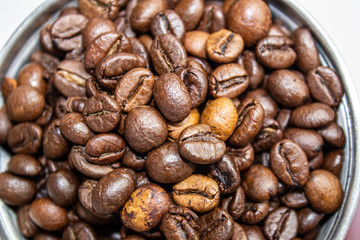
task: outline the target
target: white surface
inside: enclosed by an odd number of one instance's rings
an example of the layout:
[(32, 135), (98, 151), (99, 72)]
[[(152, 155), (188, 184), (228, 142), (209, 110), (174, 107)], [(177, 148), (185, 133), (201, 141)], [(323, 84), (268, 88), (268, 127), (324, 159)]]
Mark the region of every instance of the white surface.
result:
[[(360, 93), (360, 50), (359, 46), (360, 40), (360, 12), (360, 0), (345, 0), (341, 1), (337, 0), (297, 0), (311, 13), (324, 28), (330, 36), (342, 54), (352, 74), (354, 80), (356, 84), (358, 93)], [(6, 41), (11, 35), (16, 28), (24, 19), (28, 15), (44, 0), (1, 0), (0, 17), (0, 31), (1, 35), (0, 40), (0, 49), (4, 45)], [(354, 230), (360, 226), (360, 213), (358, 221), (354, 223), (348, 236), (347, 240), (358, 239)]]

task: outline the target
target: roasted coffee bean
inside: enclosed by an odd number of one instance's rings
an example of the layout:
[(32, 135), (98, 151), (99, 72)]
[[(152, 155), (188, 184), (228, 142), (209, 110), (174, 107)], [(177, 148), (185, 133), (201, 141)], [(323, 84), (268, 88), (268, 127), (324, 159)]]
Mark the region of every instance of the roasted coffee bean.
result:
[(268, 152), (263, 152), (263, 153), (255, 155), (255, 158), (253, 163), (256, 164), (260, 164), (266, 167), (270, 167), (270, 156)]
[(260, 0), (247, 0), (245, 1), (234, 1), (234, 3), (229, 5), (229, 10), (225, 11), (227, 18), (228, 28), (232, 31), (241, 35), (244, 40), (246, 46), (252, 46), (264, 37), (265, 37), (270, 29), (272, 17), (271, 18), (271, 13), (267, 4)]
[(200, 120), (200, 116), (199, 111), (195, 108), (191, 110), (189, 114), (183, 121), (176, 123), (168, 123), (169, 136), (168, 140), (169, 139), (170, 141), (177, 142), (182, 131), (188, 127), (191, 126), (198, 124)]
[(212, 71), (212, 67), (210, 66), (209, 62), (204, 59), (196, 57), (190, 56), (189, 59), (188, 64), (188, 68), (191, 64), (192, 66), (195, 62), (198, 63), (198, 66), (202, 66), (208, 75), (210, 75)]
[(82, 114), (85, 103), (86, 102), (88, 98), (84, 97), (68, 97), (65, 104), (66, 110), (68, 112), (78, 112)]
[(246, 171), (242, 181), (242, 186), (246, 194), (250, 199), (261, 202), (269, 199), (277, 195), (278, 189), (278, 180), (272, 171), (268, 168), (258, 164), (254, 164)]
[(331, 108), (327, 105), (320, 103), (311, 103), (309, 104), (303, 105), (293, 110), (291, 116), (290, 120), (292, 125), (302, 128), (315, 128), (324, 127), (335, 120), (336, 114), (332, 108)]
[(56, 100), (55, 107), (55, 117), (59, 119), (63, 118), (67, 113), (66, 106), (66, 101), (67, 99), (65, 97), (61, 96)]
[(283, 138), (283, 132), (281, 129), (279, 124), (276, 120), (272, 119), (264, 119), (262, 128), (259, 133), (255, 138), (253, 144), (255, 152), (261, 152), (268, 151), (272, 146)]
[(152, 179), (160, 183), (176, 183), (182, 181), (188, 177), (195, 171), (196, 165), (191, 162), (182, 159), (178, 151), (178, 143), (166, 143), (161, 146), (153, 150), (147, 154), (146, 159), (146, 169), (151, 179)]
[(65, 209), (57, 205), (48, 198), (42, 198), (34, 200), (31, 205), (29, 212), (30, 217), (33, 222), (38, 226), (48, 231), (57, 231), (62, 229), (66, 225), (68, 221)]
[(344, 147), (346, 139), (345, 140), (345, 135), (343, 129), (335, 122), (333, 122), (322, 128), (317, 131), (323, 138), (325, 142), (335, 147), (342, 148)]
[(223, 12), (221, 7), (217, 5), (213, 4), (209, 4), (205, 6), (203, 15), (197, 28), (197, 30), (203, 31), (211, 33), (216, 32), (220, 30), (225, 28), (226, 21), (224, 12)]
[(318, 155), (318, 156), (314, 157), (316, 158), (309, 159), (309, 165), (310, 171), (317, 169), (319, 169), (321, 166), (322, 165), (324, 156), (323, 151), (320, 151)]
[(54, 119), (46, 129), (44, 133), (43, 144), (43, 151), (46, 157), (47, 157), (51, 159), (58, 159), (62, 157), (68, 153), (70, 148), (68, 142), (61, 133), (60, 126), (61, 121), (58, 119)]
[(239, 223), (235, 222), (234, 223), (234, 232), (232, 237), (231, 240), (248, 240), (248, 238), (247, 234), (245, 230)]
[(209, 125), (211, 128), (212, 133), (216, 135), (220, 140), (226, 141), (231, 135), (235, 130), (238, 119), (237, 112), (235, 106), (232, 101), (228, 98), (217, 98), (207, 104), (201, 115), (201, 123)]
[(226, 198), (223, 198), (220, 204), (220, 207), (224, 210), (225, 210), (231, 215), (234, 220), (236, 220), (240, 218), (245, 210), (246, 198), (245, 193), (241, 186), (238, 186), (234, 194)]
[(310, 100), (310, 94), (309, 89), (305, 82), (298, 78), (294, 73), (289, 70), (284, 69), (282, 70), (278, 70), (271, 73), (269, 77), (267, 85), (267, 89), (270, 94), (277, 102), (283, 106), (288, 108), (292, 108), (300, 106), (309, 102)]
[(33, 87), (38, 90), (41, 94), (45, 94), (46, 92), (47, 84), (45, 80), (43, 78), (43, 74), (45, 70), (43, 66), (38, 63), (29, 63), (22, 68), (18, 75), (17, 80), (17, 84), (20, 85), (29, 85)]
[(277, 25), (276, 25), (273, 23), (270, 27), (270, 29), (267, 36), (287, 36), (287, 34), (283, 32), (281, 28)]
[(82, 32), (83, 46), (86, 47), (90, 44), (90, 42), (100, 35), (104, 33), (109, 32), (116, 31), (116, 27), (114, 23), (110, 20), (106, 18), (103, 16), (98, 16), (100, 17), (95, 17), (90, 19), (86, 25)]
[(84, 63), (86, 70), (92, 73), (94, 72), (96, 67), (102, 59), (106, 57), (115, 53), (127, 53), (131, 52), (131, 45), (129, 40), (124, 34), (119, 32), (114, 31), (112, 32), (103, 33), (90, 42), (86, 50), (84, 57)]
[[(150, 52), (152, 43), (153, 43), (153, 38), (151, 36), (144, 34), (146, 35), (142, 35), (138, 38), (140, 42), (142, 42), (148, 51)], [(134, 0), (136, 1), (138, 0)]]
[(10, 94), (18, 85), (18, 84), (16, 80), (17, 79), (5, 77), (4, 78), (1, 85), (1, 91), (2, 95), (4, 98), (4, 100), (6, 100)]
[(48, 126), (50, 122), (53, 117), (53, 107), (49, 105), (46, 104), (42, 113), (38, 119), (34, 122), (42, 127), (44, 127)]
[(8, 145), (14, 153), (18, 153), (27, 154), (31, 155), (37, 153), (41, 145), (43, 136), (43, 132), (42, 128), (38, 125), (30, 122), (21, 123), (16, 125), (9, 130), (7, 141)]
[(206, 44), (206, 52), (209, 59), (215, 62), (220, 63), (228, 63), (232, 62), (236, 60), (243, 50), (244, 46), (244, 42), (241, 36), (226, 29), (221, 29), (220, 31), (212, 33), (209, 37)]
[(174, 207), (170, 208), (168, 212), (164, 216), (162, 220), (161, 227), (163, 233), (166, 239), (183, 240), (187, 239), (190, 240), (200, 240), (199, 225), (199, 218), (195, 213), (185, 207), (177, 206)]
[(224, 142), (216, 137), (211, 131), (211, 127), (207, 125), (203, 124), (198, 124), (189, 127), (183, 130), (179, 138), (179, 152), (181, 156), (190, 161), (199, 164), (210, 164), (219, 161), (225, 153), (226, 149), (226, 146)]
[(181, 42), (172, 34), (163, 34), (155, 37), (150, 49), (150, 55), (155, 69), (157, 73), (161, 75), (165, 73), (172, 73), (176, 72), (180, 68), (187, 66), (187, 54), (185, 49)]
[(266, 239), (259, 226), (255, 225), (241, 225), (244, 229), (246, 233), (249, 240), (266, 240)]
[(33, 238), (35, 240), (60, 240), (61, 238), (58, 233), (54, 232), (47, 232), (43, 231), (41, 232), (36, 234)]
[(302, 72), (306, 73), (315, 68), (321, 65), (318, 52), (315, 41), (311, 34), (310, 30), (306, 28), (298, 28), (293, 32), (292, 37), (292, 38), (294, 42), (294, 48), (297, 54), (297, 64), (301, 70)]
[(96, 185), (97, 185), (98, 181), (90, 179), (87, 179), (79, 186), (78, 191), (78, 198), (82, 205), (88, 210), (96, 214), (93, 210), (92, 205), (92, 192)]
[(243, 100), (237, 108), (238, 119), (237, 121), (236, 128), (233, 134), (230, 139), (231, 144), (237, 147), (241, 147), (246, 145), (252, 141), (253, 139), (261, 130), (264, 118), (264, 110), (260, 103), (250, 98), (248, 98)]
[(82, 46), (82, 35), (81, 33), (88, 21), (88, 20), (84, 15), (78, 14), (73, 14), (69, 15), (66, 15), (59, 18), (51, 25), (50, 32), (51, 39), (55, 47), (60, 50), (67, 52)]
[(185, 35), (186, 32), (184, 24), (182, 20), (178, 14), (174, 11), (169, 9), (167, 9), (160, 12), (159, 12), (152, 18), (150, 27), (153, 36), (157, 36), (163, 34), (172, 34), (178, 38), (181, 42), (183, 42)]
[(31, 177), (32, 176), (36, 176), (42, 173), (43, 168), (39, 161), (35, 158), (29, 155), (22, 154), (18, 154), (11, 157), (7, 165), (7, 168), (8, 172), (18, 175), (23, 176), (27, 176)]
[(7, 115), (11, 121), (19, 122), (23, 122), (30, 121), (37, 119), (41, 114), (45, 106), (45, 101), (44, 97), (38, 90), (33, 87), (29, 85), (22, 85), (19, 86), (11, 92), (7, 99), (6, 104)]
[(101, 216), (97, 214), (92, 210), (90, 211), (86, 208), (79, 202), (77, 202), (75, 206), (76, 214), (83, 220), (93, 225), (103, 225), (108, 224), (114, 221), (115, 221), (117, 216), (113, 214), (105, 215), (106, 216)]
[(17, 212), (17, 222), (19, 229), (20, 233), (25, 237), (29, 238), (34, 236), (39, 230), (37, 226), (31, 220), (29, 215), (30, 205), (27, 205), (20, 207)]
[(4, 104), (0, 109), (0, 144), (5, 144), (7, 141), (8, 134), (10, 130), (13, 126), (13, 125), (9, 118), (6, 110), (6, 106)]
[(278, 105), (274, 100), (268, 93), (266, 90), (260, 88), (251, 91), (247, 91), (245, 95), (241, 96), (243, 99), (250, 98), (251, 98), (257, 101), (261, 104), (264, 109), (265, 114), (265, 118), (272, 119), (274, 119), (276, 117), (278, 110)]
[(105, 215), (110, 214), (116, 212), (123, 206), (135, 189), (136, 180), (134, 171), (130, 169), (126, 168), (121, 168), (113, 171), (107, 174), (101, 178), (92, 191), (92, 204), (93, 210), (97, 213), (101, 215)]
[[(147, 172), (137, 172), (136, 175), (136, 188), (146, 185), (151, 183), (151, 182), (146, 173)], [(171, 205), (174, 205), (171, 199)]]
[(181, 182), (173, 186), (172, 197), (175, 203), (181, 206), (186, 207), (197, 212), (208, 212), (219, 204), (220, 200), (220, 190), (218, 185), (215, 180), (200, 174), (194, 174), (189, 177)]
[(47, 25), (43, 27), (40, 33), (40, 43), (43, 49), (47, 52), (54, 54), (58, 53), (58, 50), (56, 49), (55, 48), (50, 32), (51, 25)]
[[(271, 198), (269, 202), (269, 212), (271, 212), (275, 210), (281, 206), (281, 202), (279, 198), (277, 197), (273, 197), (275, 198)], [(279, 194), (284, 191), (283, 188), (280, 192), (281, 185), (282, 186), (285, 186), (283, 185), (284, 184), (280, 185), (280, 181), (279, 183), (279, 191), (278, 189)]]
[(124, 240), (144, 240), (146, 239), (140, 236), (135, 235), (131, 235), (126, 237), (125, 236)]
[(333, 150), (329, 152), (325, 155), (324, 160), (322, 164), (322, 168), (330, 172), (331, 172), (338, 177), (340, 175), (343, 163), (344, 157), (344, 150), (340, 149), (341, 150)]
[(132, 48), (132, 53), (133, 53), (140, 56), (144, 58), (146, 62), (146, 67), (147, 69), (151, 69), (152, 65), (151, 66), (151, 61), (149, 51), (146, 47), (138, 38), (132, 37), (130, 38), (129, 38)]
[(186, 31), (190, 31), (196, 28), (203, 14), (204, 8), (204, 0), (181, 0), (175, 5), (174, 9), (177, 14), (181, 17), (184, 22), (185, 27)]
[(124, 133), (126, 139), (128, 143), (135, 151), (140, 152), (147, 152), (163, 144), (166, 140), (168, 136), (167, 125), (165, 120), (158, 111), (153, 108), (148, 106), (140, 107), (134, 109), (129, 112), (125, 120)]
[(324, 216), (324, 214), (322, 213), (318, 213), (309, 208), (305, 208), (303, 209), (302, 209), (297, 212), (298, 226), (298, 231), (300, 235), (303, 235), (309, 232), (315, 228), (320, 222)]
[(0, 173), (0, 198), (7, 204), (13, 206), (20, 206), (25, 204), (31, 201), (34, 197), (36, 193), (36, 186), (35, 182), (29, 179), (17, 176), (10, 173), (3, 172), (5, 173)]
[(68, 113), (61, 119), (60, 124), (60, 130), (64, 137), (75, 144), (84, 145), (94, 136), (94, 134), (85, 123), (84, 117), (79, 113)]
[(207, 240), (218, 239), (229, 240), (232, 236), (234, 231), (234, 227), (233, 225), (234, 223), (230, 215), (225, 211), (219, 208), (214, 208), (211, 212), (204, 215), (199, 218), (200, 231), (200, 235), (202, 240)]
[(343, 190), (340, 182), (335, 175), (328, 171), (319, 169), (311, 172), (307, 183), (304, 188), (306, 196), (311, 206), (317, 211), (323, 213), (330, 214), (336, 211), (341, 205), (343, 197)]
[(265, 236), (269, 239), (273, 240), (278, 239), (292, 239), (296, 237), (298, 229), (298, 222), (296, 213), (294, 210), (284, 207), (280, 207), (274, 211), (269, 214), (265, 221), (264, 226), (264, 230)]
[(93, 228), (87, 223), (82, 221), (78, 221), (73, 224), (66, 227), (62, 235), (62, 239), (65, 240), (69, 240), (84, 239), (93, 240), (97, 239), (96, 233), (95, 232)]
[(86, 80), (92, 77), (86, 71), (83, 63), (78, 61), (72, 60), (64, 60), (57, 66), (57, 70), (54, 73), (52, 78), (55, 86), (61, 93), (67, 97), (85, 97), (86, 95), (85, 90), (85, 86)]
[(267, 199), (266, 201), (260, 202), (255, 202), (247, 201), (246, 204), (245, 209), (241, 217), (241, 221), (247, 224), (254, 224), (258, 223), (264, 219), (268, 215), (269, 211), (269, 202)]
[(185, 34), (184, 45), (185, 48), (188, 53), (194, 56), (205, 59), (207, 57), (206, 52), (206, 44), (209, 37), (209, 33), (201, 31), (190, 31)]
[(251, 144), (249, 144), (244, 147), (240, 148), (234, 148), (228, 147), (227, 150), (226, 154), (230, 156), (235, 164), (236, 168), (238, 172), (241, 172), (248, 169), (253, 163), (254, 159), (254, 150)]
[(123, 224), (127, 227), (135, 231), (142, 232), (152, 229), (159, 224), (162, 219), (164, 214), (169, 210), (170, 204), (170, 198), (166, 191), (159, 186), (155, 184), (149, 184), (144, 186), (137, 188), (132, 194), (129, 199), (125, 204), (121, 212), (121, 219)]
[(276, 120), (279, 124), (281, 127), (281, 128), (283, 131), (288, 128), (289, 124), (290, 124), (291, 110), (287, 109), (280, 109), (280, 110), (277, 115)]
[(230, 194), (235, 192), (241, 181), (240, 174), (237, 170), (236, 166), (231, 157), (230, 155), (224, 154), (222, 158), (222, 159), (217, 162), (212, 164), (209, 168), (208, 173), (207, 175), (215, 180), (218, 184), (220, 188), (221, 194)]
[(144, 169), (146, 165), (146, 155), (137, 153), (134, 153), (128, 146), (125, 151), (125, 153), (122, 159), (122, 163), (123, 165), (132, 169), (136, 171), (140, 171)]
[(61, 170), (70, 170), (70, 172), (73, 168), (73, 167), (69, 161), (65, 160), (60, 161), (56, 160), (46, 159), (47, 160), (46, 165), (49, 171), (49, 173), (53, 173), (58, 171)]
[(209, 91), (213, 97), (217, 98), (222, 97), (233, 98), (237, 97), (247, 89), (249, 82), (248, 76), (246, 70), (238, 64), (232, 63), (228, 63), (230, 64), (225, 64), (220, 66), (213, 71), (209, 79)]
[(119, 1), (115, 0), (78, 0), (78, 7), (80, 12), (90, 19), (95, 17), (102, 16), (110, 19), (114, 19), (116, 16), (119, 10)]
[(247, 50), (245, 50), (239, 57), (237, 63), (245, 69), (248, 74), (249, 82), (249, 89), (254, 89), (258, 87), (262, 82), (264, 77), (264, 69), (262, 65), (257, 62), (256, 57), (254, 52)]
[(307, 206), (308, 205), (308, 201), (305, 195), (304, 191), (300, 190), (294, 190), (288, 192), (280, 198), (283, 204), (290, 208), (302, 208)]
[(150, 70), (143, 68), (136, 68), (131, 70), (124, 75), (120, 80), (117, 85), (115, 92), (115, 98), (124, 112), (128, 112), (133, 109), (140, 106), (147, 104), (150, 100), (153, 92), (153, 88), (155, 80), (154, 76)]
[(299, 145), (294, 142), (290, 140), (284, 139), (275, 144), (272, 148), (270, 152), (270, 164), (271, 168), (279, 179), (286, 184), (292, 186), (303, 186), (306, 184), (309, 177), (309, 167), (307, 158), (305, 153)]

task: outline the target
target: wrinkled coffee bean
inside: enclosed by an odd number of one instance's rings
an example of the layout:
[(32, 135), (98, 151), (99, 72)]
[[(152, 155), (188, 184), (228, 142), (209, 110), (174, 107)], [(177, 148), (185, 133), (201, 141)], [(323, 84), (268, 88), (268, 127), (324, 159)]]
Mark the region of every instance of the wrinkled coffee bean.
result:
[(19, 228), (20, 233), (24, 236), (29, 238), (34, 236), (39, 230), (37, 226), (31, 220), (29, 215), (30, 205), (27, 205), (20, 207), (17, 212), (17, 221)]
[(260, 202), (259, 203), (255, 202), (247, 201), (245, 207), (245, 209), (241, 217), (242, 222), (246, 223), (247, 224), (254, 224), (258, 223), (264, 219), (268, 215), (269, 211), (269, 202), (267, 199), (266, 201)]
[(101, 16), (111, 19), (115, 18), (119, 10), (120, 4), (118, 4), (122, 1), (110, 0), (78, 0), (78, 3), (79, 11), (83, 14), (88, 18), (91, 18)]
[(263, 152), (269, 150), (275, 144), (283, 138), (283, 132), (280, 127), (280, 126), (276, 120), (272, 119), (268, 119), (264, 118), (263, 124), (262, 128), (259, 133), (255, 138), (253, 144), (255, 152)]
[(75, 144), (84, 145), (94, 136), (94, 134), (86, 124), (83, 116), (79, 113), (68, 113), (61, 119), (60, 124), (60, 130), (61, 132), (64, 136), (66, 138)]
[(305, 195), (304, 191), (298, 190), (295, 190), (287, 192), (284, 196), (283, 196), (280, 198), (283, 204), (290, 208), (302, 208), (307, 206), (308, 205), (308, 201)]
[(245, 193), (242, 187), (238, 186), (234, 194), (229, 197), (225, 198), (223, 198), (220, 204), (220, 207), (228, 212), (232, 217), (235, 220), (239, 219), (245, 211), (246, 199)]
[(269, 214), (265, 221), (264, 226), (264, 230), (265, 236), (269, 239), (273, 240), (278, 239), (293, 239), (297, 235), (298, 227), (298, 222), (296, 213), (294, 210), (284, 207), (280, 207), (274, 211)]
[(254, 150), (251, 144), (248, 144), (247, 146), (240, 148), (234, 148), (228, 147), (227, 150), (226, 154), (230, 156), (235, 164), (237, 171), (241, 172), (248, 169), (253, 163), (254, 159)]
[(228, 240), (232, 237), (234, 230), (233, 221), (230, 215), (225, 211), (219, 208), (215, 208), (209, 213), (204, 215), (199, 218), (200, 232), (201, 239), (205, 240), (220, 239)]
[(9, 130), (7, 141), (8, 145), (14, 153), (30, 154), (29, 155), (37, 153), (41, 146), (43, 136), (43, 132), (42, 128), (38, 125), (30, 122), (21, 123), (16, 125)]

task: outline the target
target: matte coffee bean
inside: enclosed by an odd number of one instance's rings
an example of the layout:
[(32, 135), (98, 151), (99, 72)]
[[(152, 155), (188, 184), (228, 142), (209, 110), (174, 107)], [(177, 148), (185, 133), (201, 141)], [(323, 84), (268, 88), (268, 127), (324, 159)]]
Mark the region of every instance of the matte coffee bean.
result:
[(62, 134), (60, 129), (60, 125), (61, 121), (58, 119), (54, 119), (45, 130), (44, 134), (43, 143), (43, 151), (46, 157), (47, 157), (51, 159), (58, 159), (64, 156), (68, 153), (70, 149), (68, 141), (66, 140)]
[(327, 105), (320, 103), (311, 103), (299, 107), (293, 110), (291, 116), (290, 120), (291, 124), (301, 128), (315, 128), (324, 127), (335, 120), (336, 114), (332, 108), (331, 108)]
[(228, 212), (232, 217), (235, 221), (241, 217), (245, 210), (246, 198), (245, 193), (242, 187), (238, 186), (234, 194), (226, 198), (223, 198), (221, 202), (220, 207)]
[(181, 42), (183, 42), (185, 35), (186, 32), (184, 24), (182, 20), (178, 14), (175, 11), (168, 9), (162, 11), (157, 13), (151, 20), (150, 28), (153, 36), (157, 36), (163, 34), (172, 34), (178, 38)]
[(266, 90), (260, 88), (251, 91), (247, 91), (243, 96), (240, 96), (244, 99), (249, 98), (251, 98), (259, 102), (262, 106), (264, 108), (265, 118), (272, 119), (274, 119), (276, 117), (278, 110), (278, 105), (275, 101), (269, 94)]
[(307, 206), (308, 205), (308, 201), (305, 195), (304, 191), (300, 190), (293, 190), (288, 192), (280, 198), (282, 203), (288, 207), (291, 208), (302, 208)]
[(268, 119), (264, 118), (263, 124), (262, 128), (259, 133), (255, 138), (253, 141), (253, 144), (255, 152), (261, 152), (268, 151), (272, 146), (283, 138), (283, 132), (280, 127), (279, 123), (276, 120), (272, 119)]
[(246, 170), (253, 164), (254, 158), (254, 150), (251, 144), (249, 144), (244, 147), (240, 148), (234, 148), (228, 147), (227, 150), (226, 154), (230, 156), (231, 157), (233, 162), (234, 162), (238, 172), (241, 172)]
[(280, 207), (274, 211), (269, 214), (265, 221), (264, 226), (264, 232), (267, 239), (275, 240), (276, 239), (292, 239), (296, 237), (298, 229), (298, 222), (296, 213), (294, 210), (284, 207)]
[(29, 177), (36, 176), (42, 173), (43, 168), (39, 161), (35, 158), (29, 155), (22, 154), (18, 154), (11, 157), (7, 165), (8, 172), (18, 175), (23, 176), (27, 176)]
[(205, 2), (204, 0), (181, 0), (175, 5), (174, 10), (182, 19), (184, 22), (184, 26), (185, 24), (186, 31), (190, 31), (196, 28), (203, 14)]
[(62, 229), (66, 225), (68, 221), (65, 209), (58, 206), (48, 198), (41, 198), (35, 200), (31, 205), (29, 213), (31, 220), (38, 226), (48, 231), (57, 231)]
[(151, 179), (152, 179), (160, 183), (176, 183), (181, 181), (185, 179), (191, 175), (194, 171), (196, 169), (196, 165), (191, 162), (182, 159), (178, 151), (178, 143), (166, 143), (161, 146), (153, 150), (147, 154), (146, 159), (146, 169)]
[(119, 1), (113, 0), (93, 0), (95, 1), (89, 0), (78, 0), (78, 7), (80, 12), (90, 19), (95, 17), (102, 16), (110, 19), (114, 19), (116, 16), (119, 10)]
[(25, 204), (31, 201), (34, 197), (36, 193), (36, 183), (32, 180), (14, 175), (13, 174), (4, 172), (5, 173), (0, 173), (0, 198), (7, 204), (13, 206), (20, 206)]
[(309, 232), (315, 228), (320, 222), (324, 216), (324, 214), (322, 213), (318, 213), (309, 208), (305, 208), (303, 209), (302, 209), (297, 212), (297, 216), (299, 225), (299, 229), (298, 230), (299, 234), (303, 235)]
[(159, 186), (155, 184), (150, 184), (137, 188), (132, 194), (129, 199), (125, 204), (121, 212), (121, 220), (124, 225), (129, 228), (136, 231), (141, 232), (147, 231), (153, 228), (159, 224), (163, 217), (165, 213), (169, 210), (170, 204), (170, 198), (164, 189)]
[(153, 108), (148, 106), (140, 107), (134, 109), (129, 112), (125, 120), (125, 125), (124, 134), (126, 139), (128, 143), (132, 148), (138, 152), (147, 152), (163, 144), (166, 140), (168, 136), (167, 125), (165, 120), (158, 111)]
[(333, 122), (322, 128), (317, 131), (323, 138), (326, 143), (328, 143), (333, 146), (339, 148), (343, 148), (345, 144), (346, 138), (345, 140), (345, 135), (344, 130), (335, 122)]
[(168, 140), (169, 139), (170, 141), (177, 142), (182, 131), (188, 127), (191, 126), (198, 124), (200, 120), (200, 116), (199, 111), (195, 108), (191, 110), (189, 114), (183, 121), (175, 123), (168, 123), (169, 136)]
[(258, 164), (254, 164), (246, 171), (242, 181), (242, 186), (246, 194), (250, 199), (260, 202), (268, 200), (272, 197), (276, 196), (278, 189), (278, 180), (272, 171), (268, 168)]
[(134, 153), (128, 146), (125, 151), (124, 155), (122, 159), (122, 163), (123, 165), (132, 169), (136, 171), (140, 171), (144, 169), (146, 165), (146, 155), (137, 153)]
[(254, 89), (258, 87), (262, 82), (264, 77), (264, 70), (263, 66), (259, 63), (257, 62), (256, 57), (254, 52), (247, 50), (245, 50), (239, 57), (237, 63), (245, 69), (248, 74), (249, 80), (249, 89)]
[(206, 240), (219, 239), (228, 240), (232, 237), (234, 230), (234, 223), (230, 215), (225, 211), (219, 208), (214, 208), (211, 212), (204, 215), (199, 218), (200, 230), (200, 235), (202, 240)]
[(340, 149), (341, 150), (333, 150), (329, 152), (325, 155), (324, 160), (322, 164), (322, 167), (323, 169), (333, 173), (335, 176), (339, 177), (340, 175), (344, 159), (344, 150)]
[(309, 180), (305, 186), (304, 190), (307, 198), (311, 206), (317, 211), (323, 213), (329, 214), (335, 212), (341, 205), (343, 197), (343, 190), (340, 182), (335, 175), (328, 171), (319, 169), (311, 172), (309, 178)]
[(190, 161), (199, 164), (209, 164), (214, 163), (220, 160), (224, 155), (226, 150), (226, 146), (224, 142), (216, 137), (211, 131), (211, 127), (207, 125), (203, 124), (198, 124), (189, 127), (183, 130), (179, 138), (179, 152), (181, 156)]
[(18, 85), (17, 80), (13, 78), (4, 77), (4, 78), (1, 85), (1, 92), (4, 99), (5, 100), (7, 99), (10, 94)]
[(68, 225), (65, 229), (62, 235), (62, 239), (65, 240), (85, 239), (92, 240), (96, 240), (97, 238), (96, 234), (93, 228), (88, 223), (81, 221), (77, 221), (79, 222), (76, 222), (72, 225)]
[(187, 239), (192, 240), (200, 240), (199, 225), (199, 219), (197, 215), (189, 209), (180, 206), (176, 206), (171, 208), (164, 216), (162, 220), (161, 228), (164, 235), (166, 239), (183, 240)]
[(266, 201), (260, 202), (255, 202), (247, 201), (246, 204), (245, 209), (241, 217), (241, 221), (247, 224), (254, 224), (258, 223), (264, 219), (268, 215), (269, 211), (269, 202), (267, 199)]
[(29, 63), (22, 68), (18, 75), (17, 80), (18, 85), (29, 85), (33, 87), (38, 90), (41, 94), (45, 94), (46, 92), (47, 84), (45, 80), (44, 81), (43, 76), (45, 69), (41, 64), (37, 63)]
[(84, 145), (94, 136), (94, 134), (91, 130), (86, 124), (83, 116), (79, 113), (68, 113), (61, 119), (60, 124), (60, 130), (64, 137), (75, 144)]
[(185, 48), (188, 53), (194, 56), (205, 59), (207, 57), (206, 48), (206, 44), (209, 37), (209, 33), (202, 31), (190, 31), (185, 34), (184, 45)]
[(225, 28), (226, 20), (225, 15), (221, 7), (217, 5), (213, 4), (207, 4), (204, 9), (204, 12), (199, 24), (197, 28), (197, 30), (213, 33)]
[(42, 128), (38, 125), (30, 122), (21, 123), (16, 125), (9, 130), (7, 141), (8, 145), (14, 153), (20, 154), (26, 154), (31, 155), (37, 153), (41, 146), (43, 136), (43, 132)]
[(176, 72), (180, 68), (187, 66), (187, 54), (185, 49), (181, 42), (172, 34), (161, 34), (163, 35), (156, 36), (151, 46), (150, 51), (150, 55), (155, 69), (158, 74), (161, 75), (165, 73), (172, 73)]
[(98, 16), (100, 17), (95, 17), (90, 19), (86, 25), (82, 32), (83, 46), (86, 47), (90, 44), (90, 42), (100, 35), (107, 32), (111, 32), (116, 30), (116, 26), (115, 25), (112, 21), (108, 19), (103, 16)]
[(17, 222), (19, 229), (20, 233), (25, 237), (29, 238), (34, 236), (39, 230), (37, 226), (31, 220), (29, 215), (30, 205), (27, 205), (20, 207), (17, 212)]
[(214, 208), (219, 204), (220, 200), (220, 190), (218, 185), (215, 180), (200, 174), (194, 174), (179, 183), (178, 183), (173, 186), (172, 197), (175, 203), (181, 206), (186, 207), (197, 212), (207, 212)]

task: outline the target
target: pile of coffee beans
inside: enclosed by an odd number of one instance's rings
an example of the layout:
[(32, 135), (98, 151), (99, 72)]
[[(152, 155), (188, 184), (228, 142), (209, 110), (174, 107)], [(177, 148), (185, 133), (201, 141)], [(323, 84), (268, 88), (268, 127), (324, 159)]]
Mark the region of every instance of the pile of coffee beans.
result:
[(3, 78), (1, 89), (5, 104), (0, 111), (0, 143), (13, 154), (9, 161), (7, 171), (0, 174), (0, 198), (17, 212), (18, 228), (24, 237), (40, 240), (66, 239), (139, 240), (143, 239), (192, 240), (315, 239), (327, 217), (341, 207), (343, 196), (343, 190), (339, 180), (343, 160), (345, 139), (344, 132), (336, 122), (336, 110), (344, 93), (341, 81), (334, 70), (321, 64), (315, 41), (308, 28), (299, 28), (292, 32), (281, 22), (272, 18), (267, 1), (258, 0), (229, 0), (223, 1), (179, 0), (77, 0), (77, 6), (63, 9), (56, 20), (41, 30), (40, 39), (41, 50), (33, 53), (29, 63), (22, 68), (16, 79)]

